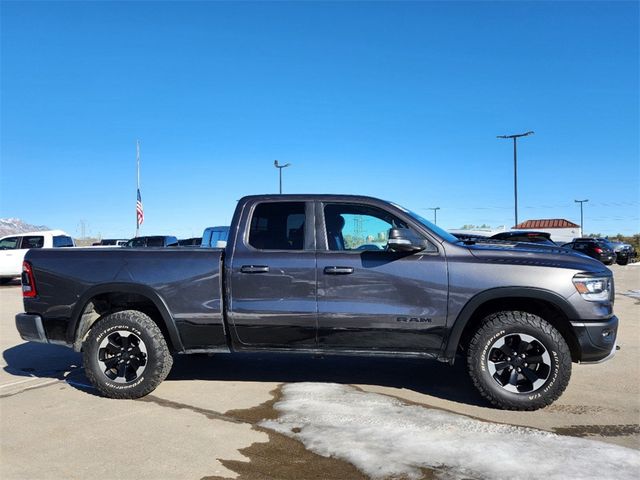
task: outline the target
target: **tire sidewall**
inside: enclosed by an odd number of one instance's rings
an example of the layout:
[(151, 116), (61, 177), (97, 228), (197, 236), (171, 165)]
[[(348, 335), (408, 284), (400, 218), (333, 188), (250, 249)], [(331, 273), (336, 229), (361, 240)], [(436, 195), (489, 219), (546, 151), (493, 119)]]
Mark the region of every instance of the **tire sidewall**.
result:
[[(146, 315), (136, 312), (138, 315), (128, 315), (124, 312), (118, 312), (107, 317), (96, 324), (90, 331), (84, 346), (84, 363), (87, 374), (94, 385), (105, 395), (111, 397), (137, 398), (151, 392), (162, 379), (154, 378), (154, 373), (160, 369), (159, 349), (167, 346), (158, 345), (157, 341), (147, 328), (143, 328), (138, 320), (139, 316), (143, 316), (148, 319)], [(117, 383), (108, 378), (104, 373), (98, 359), (99, 348), (102, 340), (115, 331), (125, 331), (133, 333), (141, 339), (145, 346), (147, 355), (145, 368), (141, 375), (130, 383)]]
[[(560, 395), (564, 389), (568, 380), (564, 381), (562, 369), (563, 365), (562, 357), (569, 354), (566, 344), (559, 344), (551, 335), (541, 328), (536, 328), (527, 323), (523, 323), (495, 328), (488, 328), (478, 337), (476, 347), (479, 351), (475, 358), (470, 360), (470, 368), (474, 369), (483, 389), (500, 404), (512, 408), (537, 408), (548, 405)], [(550, 357), (550, 371), (549, 376), (543, 385), (533, 392), (517, 393), (507, 391), (494, 380), (489, 371), (487, 359), (492, 345), (502, 336), (519, 333), (532, 336), (544, 346)], [(543, 320), (538, 317), (532, 316), (538, 320)], [(526, 314), (529, 318), (533, 315)]]

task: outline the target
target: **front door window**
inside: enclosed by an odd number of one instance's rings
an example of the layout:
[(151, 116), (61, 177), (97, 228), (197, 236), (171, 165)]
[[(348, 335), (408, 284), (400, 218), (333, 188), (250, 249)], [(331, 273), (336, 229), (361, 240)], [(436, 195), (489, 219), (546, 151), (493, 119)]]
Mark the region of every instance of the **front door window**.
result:
[(387, 212), (370, 206), (351, 204), (330, 204), (325, 206), (324, 211), (328, 249), (334, 251), (383, 251), (387, 249), (388, 233), (391, 228), (406, 228), (407, 224)]

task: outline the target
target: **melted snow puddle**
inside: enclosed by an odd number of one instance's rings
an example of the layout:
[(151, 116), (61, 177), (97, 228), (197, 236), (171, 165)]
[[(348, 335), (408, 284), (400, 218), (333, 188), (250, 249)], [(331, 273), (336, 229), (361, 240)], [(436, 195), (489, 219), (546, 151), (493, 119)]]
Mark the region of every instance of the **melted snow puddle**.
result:
[(640, 471), (640, 451), (592, 440), (559, 435), (527, 428), (483, 422), (465, 416), (408, 404), (384, 395), (362, 392), (350, 386), (333, 384), (298, 383), (283, 386), (283, 400), (274, 405), (281, 415), (277, 420), (262, 421), (261, 425), (301, 441), (307, 449), (324, 456), (332, 456), (349, 461), (371, 478), (402, 477), (416, 479), (422, 476), (420, 468), (437, 468), (442, 479), (483, 478), (512, 480), (517, 479), (637, 479)]

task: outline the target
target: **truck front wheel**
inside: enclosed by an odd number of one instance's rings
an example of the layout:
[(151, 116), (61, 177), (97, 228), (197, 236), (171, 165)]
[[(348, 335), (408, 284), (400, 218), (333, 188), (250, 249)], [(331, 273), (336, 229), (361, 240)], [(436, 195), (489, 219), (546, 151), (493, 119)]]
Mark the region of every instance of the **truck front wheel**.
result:
[(107, 315), (93, 325), (83, 344), (83, 357), (85, 372), (92, 384), (104, 395), (111, 398), (133, 399), (146, 395), (155, 389), (167, 376), (171, 368), (173, 360), (163, 335), (156, 323), (144, 313), (133, 310), (126, 310)]
[(513, 410), (535, 410), (550, 405), (563, 393), (569, 381), (571, 373), (571, 357), (569, 349), (562, 335), (549, 323), (537, 315), (518, 311), (497, 312), (486, 317), (472, 338), (469, 346), (467, 360), (468, 371), (475, 386), (486, 399), (499, 408)]

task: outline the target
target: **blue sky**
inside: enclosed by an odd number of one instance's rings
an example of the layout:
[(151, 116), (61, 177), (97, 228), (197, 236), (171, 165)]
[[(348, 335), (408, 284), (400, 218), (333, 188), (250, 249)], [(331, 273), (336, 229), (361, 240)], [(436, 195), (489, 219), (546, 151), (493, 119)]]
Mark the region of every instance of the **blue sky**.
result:
[(536, 135), (519, 141), (519, 219), (565, 218), (579, 223), (579, 208), (573, 199), (590, 199), (585, 206), (585, 233), (630, 234), (640, 232), (639, 2), (275, 2), (163, 2), (1, 2), (1, 146), (0, 215), (79, 233), (79, 221), (86, 220), (88, 232), (106, 237), (131, 237), (135, 230), (135, 141), (142, 144), (142, 195), (146, 216), (142, 234), (200, 235), (205, 226), (229, 223), (237, 199), (246, 194), (277, 192), (278, 178), (273, 159), (294, 164), (284, 171), (284, 193), (340, 193), (367, 194), (392, 200), (431, 218), (427, 207), (439, 207), (438, 224), (450, 229), (466, 224), (513, 225), (513, 175), (512, 144), (495, 136), (534, 130)]

